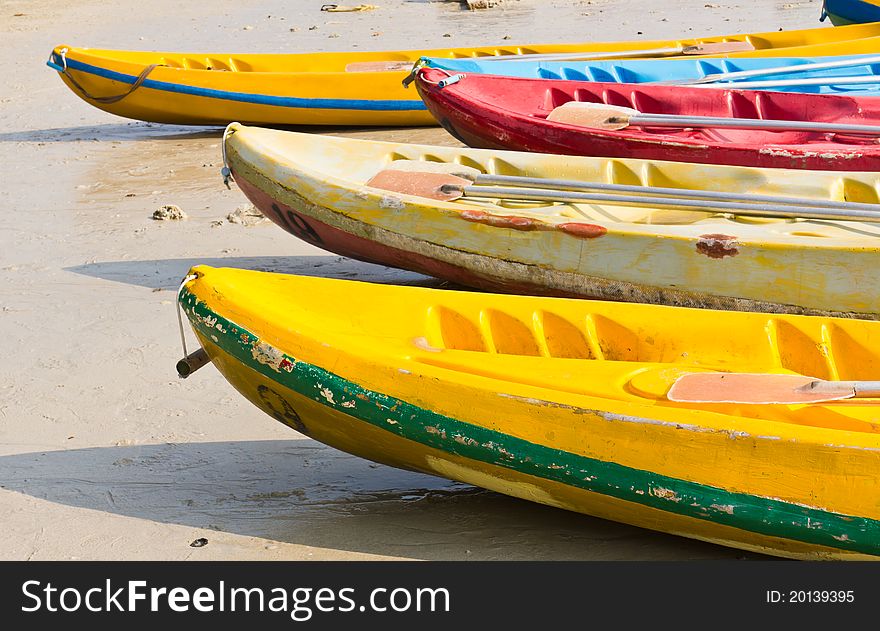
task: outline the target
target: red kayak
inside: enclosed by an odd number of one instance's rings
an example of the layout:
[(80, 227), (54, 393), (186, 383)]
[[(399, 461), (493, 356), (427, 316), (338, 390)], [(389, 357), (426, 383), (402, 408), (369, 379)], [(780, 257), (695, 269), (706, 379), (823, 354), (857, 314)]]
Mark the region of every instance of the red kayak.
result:
[[(745, 119), (817, 122), (826, 125), (880, 125), (880, 98), (657, 85), (606, 83), (517, 78), (475, 74), (452, 75), (441, 69), (421, 68), (414, 83), (429, 110), (448, 131), (468, 146), (575, 155), (650, 159), (731, 165), (822, 170), (880, 171), (880, 135), (846, 132), (738, 129), (707, 126), (691, 127), (631, 126), (617, 130), (600, 129), (547, 118), (564, 110), (591, 109), (590, 102), (634, 109), (637, 115), (672, 115)], [(575, 107), (566, 105), (573, 101), (586, 104)]]

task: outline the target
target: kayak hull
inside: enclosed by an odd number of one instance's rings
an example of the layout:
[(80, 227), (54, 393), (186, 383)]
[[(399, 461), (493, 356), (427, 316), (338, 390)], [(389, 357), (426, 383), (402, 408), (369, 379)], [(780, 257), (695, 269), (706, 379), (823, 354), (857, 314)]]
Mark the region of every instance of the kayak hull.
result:
[[(254, 54), (149, 52), (110, 50), (58, 46), (53, 50), (48, 63), (76, 95), (92, 105), (115, 115), (154, 122), (196, 125), (225, 125), (233, 120), (268, 125), (429, 125), (435, 123), (413, 90), (407, 90), (400, 84), (407, 74), (409, 65), (424, 56), (447, 58), (591, 51), (621, 52), (687, 45), (701, 42), (750, 41), (756, 50), (734, 54), (752, 56), (851, 54), (866, 48), (880, 52), (880, 27), (859, 25), (842, 29), (815, 29), (656, 42), (628, 42), (493, 46), (470, 48), (372, 52), (258, 55)], [(403, 69), (362, 72), (346, 70), (351, 63), (397, 62)]]
[(615, 84), (511, 78), (487, 75), (467, 75), (456, 83), (440, 88), (438, 82), (448, 75), (440, 70), (422, 68), (414, 84), (433, 115), (453, 136), (473, 147), (574, 155), (649, 159), (774, 168), (857, 171), (880, 171), (880, 146), (876, 137), (814, 132), (682, 127), (672, 128), (630, 126), (621, 130), (603, 130), (549, 120), (547, 116), (557, 107), (573, 102), (605, 104), (635, 109), (647, 114), (803, 121), (832, 124), (880, 125), (880, 99), (824, 95), (709, 89), (694, 87)]
[[(584, 204), (575, 209), (566, 206), (509, 204), (501, 207), (473, 202), (442, 202), (365, 187), (363, 182), (393, 159), (469, 165), (487, 172), (564, 177), (634, 184), (651, 182), (695, 187), (704, 182), (725, 190), (802, 194), (848, 183), (847, 199), (876, 200), (873, 175), (757, 170), (677, 164), (630, 162), (366, 142), (233, 126), (226, 140), (226, 154), (237, 184), (254, 204), (286, 231), (323, 249), (362, 260), (394, 266), (485, 289), (742, 310), (799, 313), (835, 313), (852, 317), (876, 318), (879, 309), (872, 289), (880, 282), (880, 268), (876, 264), (880, 226), (839, 222), (736, 221), (704, 215)], [(357, 172), (360, 182), (343, 179)]]
[[(627, 84), (709, 82), (716, 88), (753, 89), (812, 94), (835, 94), (857, 96), (876, 96), (880, 90), (880, 77), (875, 54), (846, 54), (837, 56), (799, 57), (754, 57), (631, 59), (609, 60), (560, 61), (423, 58), (419, 65), (446, 71), (451, 74), (482, 74), (529, 79), (563, 80), (598, 83), (616, 83)], [(766, 71), (780, 68), (796, 68), (789, 71), (718, 81), (717, 75), (746, 72)], [(845, 66), (814, 69), (803, 68), (831, 62), (848, 62)], [(848, 83), (844, 78), (853, 78)]]
[(821, 22), (827, 17), (836, 26), (842, 26), (875, 22), (880, 21), (880, 2), (867, 0), (824, 0), (821, 17)]
[[(421, 328), (432, 320), (429, 307), (471, 313), (457, 301), (461, 295), (480, 302), (488, 312), (521, 316), (505, 307), (507, 297), (427, 290), (400, 293), (393, 288), (343, 281), (278, 276), (279, 284), (272, 288), (273, 304), (248, 305), (241, 299), (246, 285), (267, 291), (258, 277), (244, 275), (228, 285), (216, 276), (231, 271), (197, 267), (179, 299), (201, 344), (224, 377), (245, 397), (273, 418), (319, 442), (376, 462), (464, 482), (523, 499), (654, 530), (778, 556), (807, 559), (875, 559), (880, 553), (876, 490), (861, 479), (872, 477), (880, 463), (875, 448), (876, 436), (734, 416), (701, 410), (638, 405), (520, 382), (504, 383), (489, 366), (508, 363), (521, 369), (574, 360), (488, 354), (483, 371), (454, 365), (461, 352), (423, 342), (397, 341), (394, 334), (374, 339), (372, 331), (349, 335), (350, 327), (328, 314), (316, 322), (317, 303), (344, 302), (362, 319), (371, 318), (370, 301), (385, 309), (393, 304)], [(568, 313), (563, 300), (518, 298), (540, 313)], [(669, 310), (646, 318), (675, 320), (687, 314)], [(600, 317), (615, 319), (613, 312), (599, 302)], [(313, 300), (287, 300), (293, 292)], [(419, 332), (400, 325), (407, 335)], [(472, 353), (474, 362), (487, 353)]]

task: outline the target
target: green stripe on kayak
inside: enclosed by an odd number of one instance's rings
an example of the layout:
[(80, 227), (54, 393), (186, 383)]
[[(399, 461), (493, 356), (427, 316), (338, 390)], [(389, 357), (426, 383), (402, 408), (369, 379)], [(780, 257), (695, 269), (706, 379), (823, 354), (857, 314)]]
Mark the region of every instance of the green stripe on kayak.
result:
[(844, 515), (780, 500), (735, 492), (566, 452), (451, 418), (392, 397), (369, 390), (319, 367), (288, 356), (259, 340), (256, 336), (214, 312), (184, 288), (180, 295), (180, 301), (193, 326), (227, 353), (248, 367), (305, 397), (401, 437), (448, 453), (676, 514), (703, 520), (773, 537), (872, 555), (880, 555), (880, 521), (864, 517)]

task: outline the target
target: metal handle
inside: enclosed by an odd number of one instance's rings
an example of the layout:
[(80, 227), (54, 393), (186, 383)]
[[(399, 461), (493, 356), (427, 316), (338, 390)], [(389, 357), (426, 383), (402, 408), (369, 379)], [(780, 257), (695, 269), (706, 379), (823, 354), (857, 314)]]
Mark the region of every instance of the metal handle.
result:
[(188, 355), (177, 362), (176, 369), (179, 377), (185, 379), (197, 370), (211, 361), (204, 348), (199, 349)]

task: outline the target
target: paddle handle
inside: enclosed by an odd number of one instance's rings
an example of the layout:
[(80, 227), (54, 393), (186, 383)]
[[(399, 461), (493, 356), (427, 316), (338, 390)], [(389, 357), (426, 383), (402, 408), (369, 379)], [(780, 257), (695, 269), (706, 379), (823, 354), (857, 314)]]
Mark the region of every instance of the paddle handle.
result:
[(594, 191), (605, 191), (621, 193), (641, 193), (709, 200), (790, 205), (808, 208), (821, 208), (844, 211), (858, 210), (880, 214), (880, 204), (864, 203), (751, 194), (664, 187), (602, 183), (595, 183), (572, 180), (488, 174), (479, 174), (475, 180), (476, 184), (490, 186), (515, 186), (545, 189), (583, 192)]
[(809, 121), (773, 120), (715, 117), (690, 116), (655, 114), (640, 114), (627, 117), (630, 125), (645, 126), (676, 127), (709, 127), (739, 129), (754, 129), (770, 131), (806, 131), (880, 136), (880, 126), (855, 124), (839, 124)]
[(880, 381), (834, 381), (816, 380), (798, 389), (805, 391), (820, 394), (827, 394), (834, 395), (848, 392), (852, 392), (854, 398), (871, 398), (880, 397)]
[(694, 85), (724, 81), (734, 81), (747, 78), (779, 74), (787, 74), (856, 66), (880, 63), (880, 56), (860, 56), (855, 58), (835, 61), (792, 65), (710, 74), (700, 78), (690, 79), (650, 82), (655, 85)]
[(693, 199), (677, 199), (651, 196), (625, 195), (516, 188), (474, 186), (458, 187), (449, 184), (449, 190), (459, 189), (465, 197), (494, 198), (568, 203), (587, 202), (601, 202), (627, 205), (687, 208), (709, 213), (728, 212), (738, 215), (768, 217), (880, 222), (880, 212), (872, 212), (855, 210), (843, 211), (772, 204), (753, 204), (719, 201), (709, 201)]

